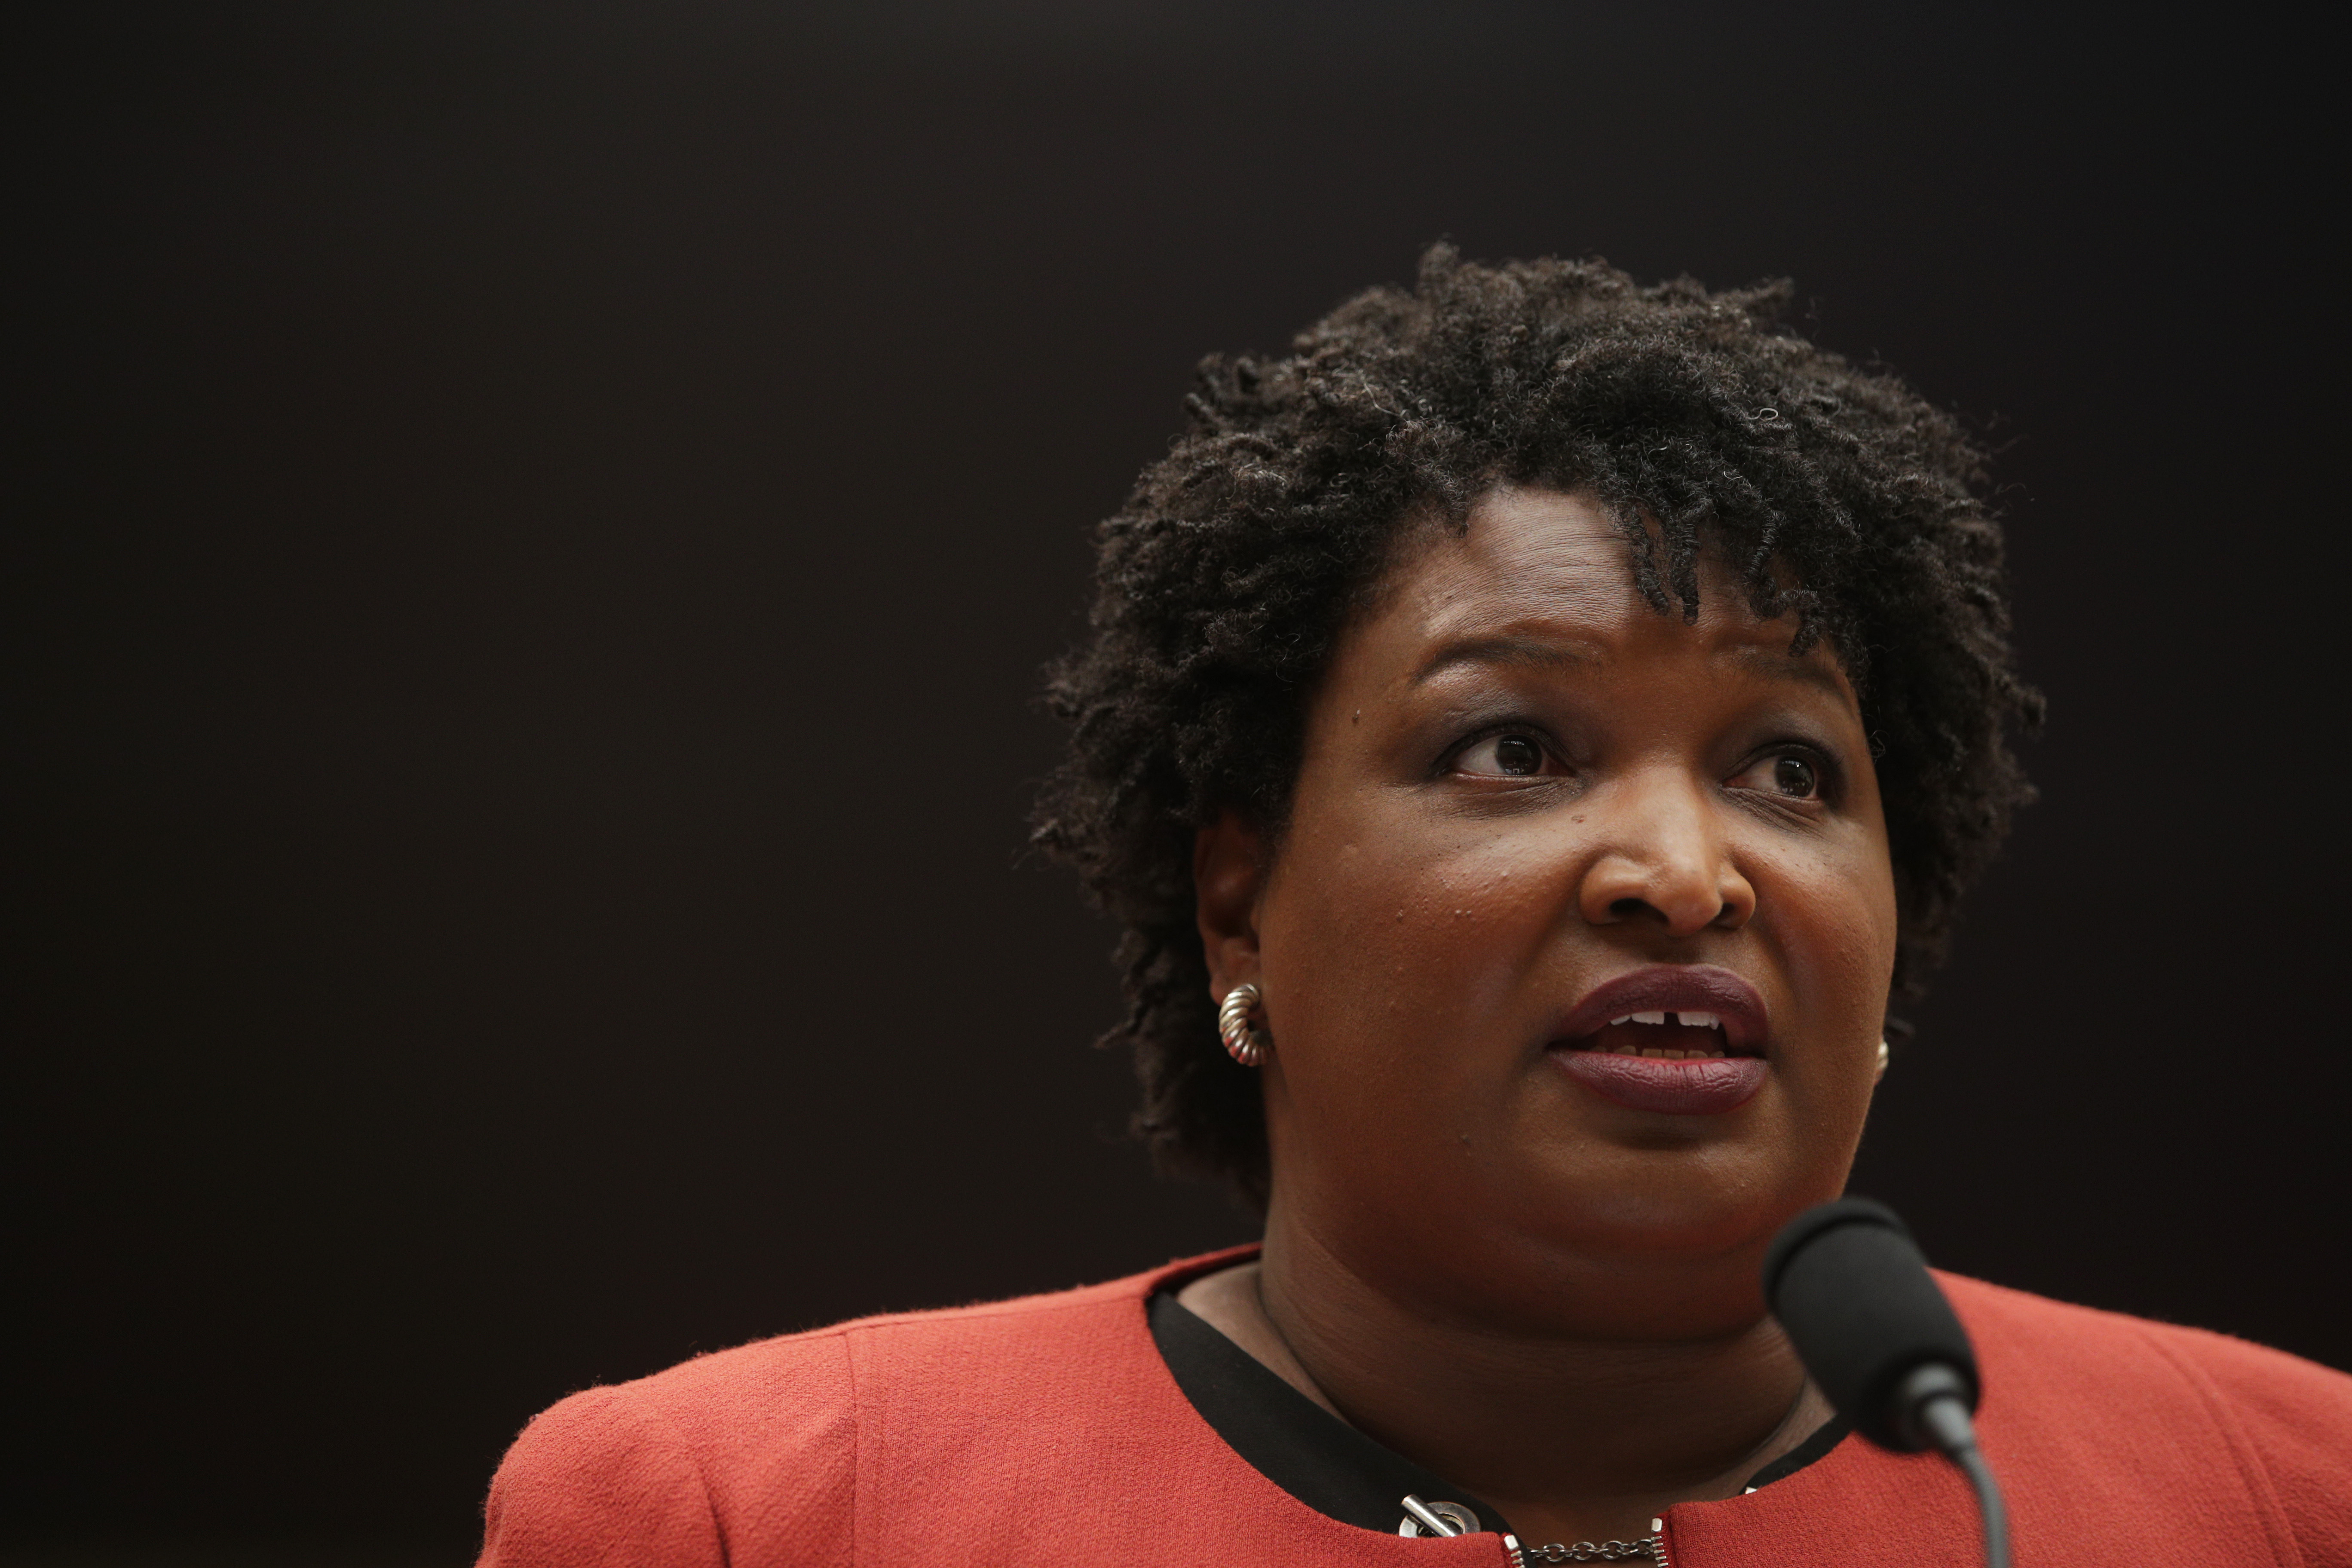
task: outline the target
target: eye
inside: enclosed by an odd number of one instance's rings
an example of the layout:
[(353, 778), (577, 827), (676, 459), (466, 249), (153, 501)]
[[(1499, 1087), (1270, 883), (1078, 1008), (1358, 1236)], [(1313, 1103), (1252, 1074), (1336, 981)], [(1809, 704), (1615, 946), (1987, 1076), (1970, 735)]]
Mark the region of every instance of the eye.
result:
[(1761, 758), (1731, 781), (1733, 787), (1758, 792), (1788, 802), (1823, 800), (1831, 785), (1829, 766), (1817, 756), (1801, 752), (1781, 752)]
[(1772, 762), (1771, 781), (1774, 791), (1786, 797), (1804, 799), (1815, 797), (1821, 789), (1818, 771), (1811, 763), (1802, 757), (1784, 754)]
[(1476, 775), (1511, 777), (1535, 777), (1545, 773), (1549, 759), (1541, 742), (1523, 733), (1507, 732), (1475, 742), (1459, 754), (1454, 764), (1455, 771)]

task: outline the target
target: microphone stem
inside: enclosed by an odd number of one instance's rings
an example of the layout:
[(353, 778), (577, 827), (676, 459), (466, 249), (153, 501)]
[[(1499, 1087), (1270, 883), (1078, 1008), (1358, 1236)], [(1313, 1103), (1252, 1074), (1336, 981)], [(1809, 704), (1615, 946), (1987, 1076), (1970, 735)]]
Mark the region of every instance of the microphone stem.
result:
[(2011, 1568), (2009, 1529), (2004, 1501), (1991, 1468), (1979, 1447), (1972, 1444), (1949, 1455), (1969, 1479), (1977, 1497), (1982, 1524), (1987, 1568)]
[(1969, 1410), (1958, 1396), (1940, 1394), (1928, 1399), (1919, 1409), (1918, 1426), (1933, 1446), (1955, 1463), (1969, 1479), (1977, 1500), (1982, 1527), (1986, 1568), (2011, 1568), (2009, 1529), (2005, 1504), (1995, 1476), (1978, 1444)]

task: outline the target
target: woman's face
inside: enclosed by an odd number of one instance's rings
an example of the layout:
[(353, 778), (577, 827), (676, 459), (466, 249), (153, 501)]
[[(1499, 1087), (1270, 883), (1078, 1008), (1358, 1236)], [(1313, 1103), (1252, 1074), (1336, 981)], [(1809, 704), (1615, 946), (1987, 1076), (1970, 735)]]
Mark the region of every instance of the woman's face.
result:
[(1292, 819), (1270, 866), (1236, 821), (1203, 834), (1199, 866), (1203, 930), (1217, 987), (1257, 979), (1275, 1049), (1264, 1072), (1275, 1174), (1268, 1247), (1313, 1247), (1366, 1281), (1437, 1311), (1593, 1333), (1713, 1332), (1754, 1320), (1760, 1250), (1786, 1217), (1842, 1190), (1870, 1100), (1895, 952), (1896, 909), (1880, 799), (1854, 693), (1826, 647), (1790, 656), (1791, 622), (1759, 622), (1727, 573), (1708, 568), (1696, 625), (1653, 610), (1634, 589), (1626, 542), (1587, 499), (1508, 489), (1487, 498), (1461, 535), (1432, 527), (1407, 545), (1377, 600), (1342, 640), (1310, 710)]

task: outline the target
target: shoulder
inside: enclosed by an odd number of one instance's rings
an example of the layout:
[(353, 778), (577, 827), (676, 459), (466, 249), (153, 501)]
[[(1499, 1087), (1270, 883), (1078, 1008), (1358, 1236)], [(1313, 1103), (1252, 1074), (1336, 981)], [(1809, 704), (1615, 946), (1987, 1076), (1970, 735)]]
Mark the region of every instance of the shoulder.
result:
[(836, 1558), (813, 1551), (808, 1562), (847, 1562), (845, 1526), (855, 1451), (853, 1390), (842, 1333), (834, 1330), (775, 1340), (709, 1355), (635, 1382), (578, 1392), (532, 1418), (511, 1446), (494, 1478), (487, 1509), (483, 1565), (560, 1568), (574, 1563), (718, 1563), (729, 1561), (730, 1500), (765, 1490), (773, 1510), (814, 1531), (810, 1545), (835, 1535), (843, 1544)]
[(2223, 1334), (2064, 1303), (1960, 1277), (1942, 1278), (1985, 1363), (1988, 1416), (2021, 1405), (2038, 1406), (2043, 1423), (2066, 1422), (2111, 1452), (2154, 1449), (2198, 1453), (2208, 1468), (2236, 1473), (2249, 1491), (2286, 1524), (2303, 1552), (2316, 1561), (2352, 1561), (2352, 1376), (2293, 1355)]
[(2122, 1372), (2144, 1377), (2151, 1362), (2170, 1367), (2179, 1374), (2179, 1392), (2246, 1410), (2275, 1412), (2322, 1424), (2352, 1425), (2352, 1376), (2299, 1357), (2218, 1332), (2072, 1304), (1958, 1276), (1938, 1275), (1972, 1336), (2000, 1356), (2041, 1363), (2066, 1362), (2093, 1378)]
[(1099, 1286), (968, 1307), (867, 1318), (704, 1355), (641, 1380), (575, 1393), (534, 1418), (513, 1443), (491, 1485), (482, 1564), (559, 1568), (575, 1563), (682, 1564), (741, 1561), (748, 1536), (791, 1544), (793, 1563), (849, 1563), (855, 1534), (859, 1451), (904, 1442), (900, 1413), (919, 1407), (931, 1429), (960, 1425), (942, 1415), (962, 1412), (973, 1426), (998, 1430), (1003, 1415), (1034, 1415), (1056, 1384), (1077, 1384), (1139, 1339), (1140, 1302), (1160, 1282), (1202, 1264), (1192, 1260)]

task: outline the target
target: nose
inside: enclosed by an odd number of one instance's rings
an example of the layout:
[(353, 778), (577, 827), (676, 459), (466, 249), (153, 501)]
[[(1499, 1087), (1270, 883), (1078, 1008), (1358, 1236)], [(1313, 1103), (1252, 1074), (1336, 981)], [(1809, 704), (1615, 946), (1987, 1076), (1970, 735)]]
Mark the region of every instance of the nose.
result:
[(1756, 890), (1736, 863), (1722, 816), (1724, 807), (1706, 784), (1676, 769), (1657, 768), (1625, 777), (1601, 799), (1587, 798), (1588, 825), (1599, 829), (1579, 889), (1580, 912), (1591, 924), (1649, 923), (1675, 936), (1693, 935), (1710, 928), (1738, 930), (1755, 913)]

